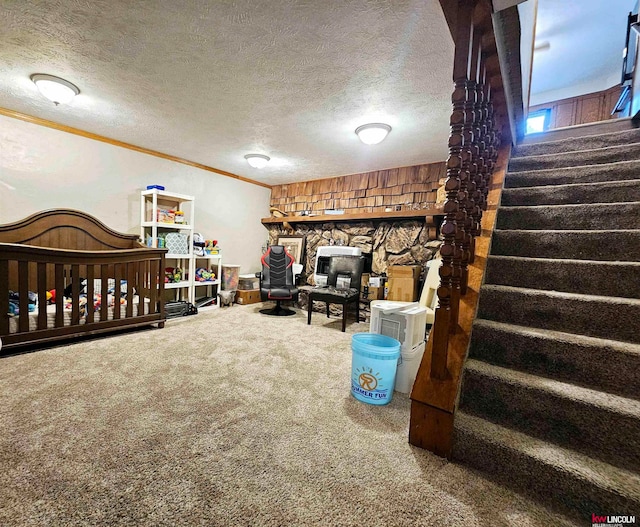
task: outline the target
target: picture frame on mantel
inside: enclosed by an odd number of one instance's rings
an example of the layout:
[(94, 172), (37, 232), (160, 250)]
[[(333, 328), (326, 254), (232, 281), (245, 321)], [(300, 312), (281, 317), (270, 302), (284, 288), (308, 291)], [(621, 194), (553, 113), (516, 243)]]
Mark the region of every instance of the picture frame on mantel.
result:
[(283, 245), (289, 253), (294, 259), (294, 262), (299, 264), (302, 263), (302, 259), (304, 251), (305, 245), (305, 237), (301, 235), (279, 235), (277, 239), (277, 245)]

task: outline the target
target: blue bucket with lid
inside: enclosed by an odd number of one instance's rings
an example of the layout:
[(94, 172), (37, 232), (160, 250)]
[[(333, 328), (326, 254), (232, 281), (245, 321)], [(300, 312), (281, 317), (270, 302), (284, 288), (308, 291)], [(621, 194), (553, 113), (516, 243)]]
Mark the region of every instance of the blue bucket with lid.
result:
[(398, 340), (384, 335), (369, 333), (357, 333), (352, 336), (352, 357), (351, 394), (358, 400), (369, 404), (382, 405), (388, 404), (392, 399), (401, 344)]

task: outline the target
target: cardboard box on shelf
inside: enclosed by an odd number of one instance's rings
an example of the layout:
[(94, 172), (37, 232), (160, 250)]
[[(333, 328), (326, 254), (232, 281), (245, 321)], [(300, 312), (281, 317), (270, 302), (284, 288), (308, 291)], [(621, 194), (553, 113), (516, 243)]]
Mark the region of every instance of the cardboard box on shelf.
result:
[(251, 290), (237, 290), (235, 299), (236, 303), (243, 305), (256, 303), (261, 302), (261, 297), (259, 289), (253, 289)]
[(171, 209), (167, 209), (159, 208), (157, 211), (157, 223), (175, 223), (175, 210)]
[(370, 275), (371, 277), (370, 273), (362, 273), (361, 278), (361, 288), (365, 288), (364, 287), (369, 285)]

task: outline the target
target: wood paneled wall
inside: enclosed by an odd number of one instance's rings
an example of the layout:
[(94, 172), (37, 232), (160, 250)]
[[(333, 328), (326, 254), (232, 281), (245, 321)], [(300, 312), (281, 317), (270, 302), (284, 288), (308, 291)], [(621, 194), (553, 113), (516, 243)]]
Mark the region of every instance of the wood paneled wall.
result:
[(606, 90), (575, 97), (564, 99), (530, 107), (529, 114), (536, 111), (546, 109), (551, 109), (549, 129), (553, 129), (570, 126), (602, 121), (618, 117), (620, 114), (610, 115), (619, 97), (621, 89), (620, 84)]
[(318, 213), (328, 209), (344, 209), (346, 213), (356, 213), (384, 211), (385, 207), (401, 207), (401, 210), (429, 208), (435, 204), (440, 179), (446, 177), (446, 169), (445, 162), (426, 164), (302, 182), (272, 186), (271, 206), (294, 215), (300, 215), (304, 210)]

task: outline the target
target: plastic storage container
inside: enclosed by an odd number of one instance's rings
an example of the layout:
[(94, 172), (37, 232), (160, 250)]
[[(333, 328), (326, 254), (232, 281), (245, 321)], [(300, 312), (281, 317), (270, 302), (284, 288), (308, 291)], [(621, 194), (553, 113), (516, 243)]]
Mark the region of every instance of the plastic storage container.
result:
[(408, 351), (401, 350), (400, 358), (398, 364), (394, 389), (401, 393), (410, 394), (417, 375), (423, 356), (425, 348), (425, 343), (424, 341), (414, 348)]
[(239, 277), (240, 265), (222, 264), (222, 290), (237, 290), (239, 283)]
[(356, 399), (369, 404), (378, 405), (388, 404), (392, 399), (398, 362), (400, 355), (400, 342), (394, 338), (383, 335), (370, 333), (358, 333), (352, 336), (352, 359), (351, 392)]

